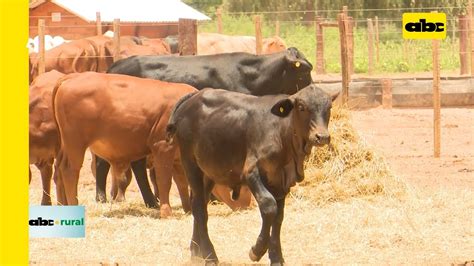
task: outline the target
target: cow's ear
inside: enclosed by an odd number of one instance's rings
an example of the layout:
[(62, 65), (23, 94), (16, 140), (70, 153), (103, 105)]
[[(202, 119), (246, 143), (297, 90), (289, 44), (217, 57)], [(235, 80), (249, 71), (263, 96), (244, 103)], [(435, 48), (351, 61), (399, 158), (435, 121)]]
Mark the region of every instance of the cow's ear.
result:
[(330, 96), (333, 102), (336, 100), (340, 93), (340, 91), (335, 92), (337, 93), (332, 93)]
[(271, 113), (277, 116), (284, 117), (288, 116), (294, 106), (293, 101), (288, 98), (287, 98), (277, 102), (271, 109)]

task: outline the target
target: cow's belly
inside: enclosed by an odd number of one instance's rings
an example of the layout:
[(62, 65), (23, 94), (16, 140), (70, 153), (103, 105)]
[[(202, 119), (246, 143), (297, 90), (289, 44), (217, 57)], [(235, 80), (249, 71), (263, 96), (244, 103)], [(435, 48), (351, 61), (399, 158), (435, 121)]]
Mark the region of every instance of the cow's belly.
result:
[(237, 149), (221, 149), (213, 147), (209, 148), (200, 146), (195, 154), (197, 163), (200, 168), (208, 178), (212, 179), (215, 183), (230, 186), (234, 186), (242, 183), (242, 176), (245, 160), (245, 155)]
[(89, 148), (94, 153), (110, 162), (124, 163), (128, 163), (142, 158), (146, 156), (150, 153), (150, 150), (146, 144), (146, 139), (141, 140), (138, 138), (128, 137), (130, 138), (110, 138), (97, 140), (92, 143)]

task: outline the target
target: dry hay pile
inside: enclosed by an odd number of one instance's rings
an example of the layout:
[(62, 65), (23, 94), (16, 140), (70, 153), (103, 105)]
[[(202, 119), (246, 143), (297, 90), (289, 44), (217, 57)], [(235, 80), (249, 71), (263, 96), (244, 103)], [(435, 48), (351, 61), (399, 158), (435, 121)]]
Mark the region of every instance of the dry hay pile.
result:
[(351, 123), (350, 112), (347, 108), (337, 107), (333, 107), (331, 115), (331, 120), (329, 126), (331, 141), (330, 145), (318, 148), (314, 148), (312, 153), (307, 159), (305, 163), (305, 180), (291, 193), (298, 198), (305, 198), (310, 200), (317, 205), (322, 205), (331, 202), (339, 201), (355, 197), (371, 197), (379, 195), (383, 195), (398, 198), (402, 196), (406, 190), (405, 184), (394, 175), (390, 169), (384, 158), (377, 154), (357, 133)]

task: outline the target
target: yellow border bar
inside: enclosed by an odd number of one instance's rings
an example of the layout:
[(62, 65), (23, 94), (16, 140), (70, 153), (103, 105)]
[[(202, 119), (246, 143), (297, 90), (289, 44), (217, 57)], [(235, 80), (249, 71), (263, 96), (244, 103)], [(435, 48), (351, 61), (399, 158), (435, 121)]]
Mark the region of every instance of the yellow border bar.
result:
[(28, 0), (0, 0), (0, 265), (11, 265), (28, 264), (28, 132), (28, 52), (26, 46), (28, 35)]

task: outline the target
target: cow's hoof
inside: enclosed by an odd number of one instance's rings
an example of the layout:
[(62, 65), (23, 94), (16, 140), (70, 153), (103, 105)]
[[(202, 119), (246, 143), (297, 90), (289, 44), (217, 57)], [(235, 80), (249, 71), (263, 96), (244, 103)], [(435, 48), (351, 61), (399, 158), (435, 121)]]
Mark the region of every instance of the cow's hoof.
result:
[(97, 195), (96, 196), (96, 202), (101, 203), (106, 203), (107, 201), (107, 197), (105, 195), (99, 194)]
[(252, 261), (257, 262), (261, 259), (261, 256), (257, 256), (254, 252), (253, 247), (252, 247), (249, 252), (249, 257)]
[(52, 201), (50, 200), (42, 200), (41, 203), (41, 205), (45, 206), (49, 206), (52, 205)]
[(205, 263), (206, 266), (213, 266), (218, 265), (218, 260), (216, 259), (217, 260), (212, 259), (214, 260), (206, 260)]
[(160, 206), (160, 217), (163, 218), (167, 218), (171, 216), (172, 215), (172, 211), (170, 206), (167, 204)]

